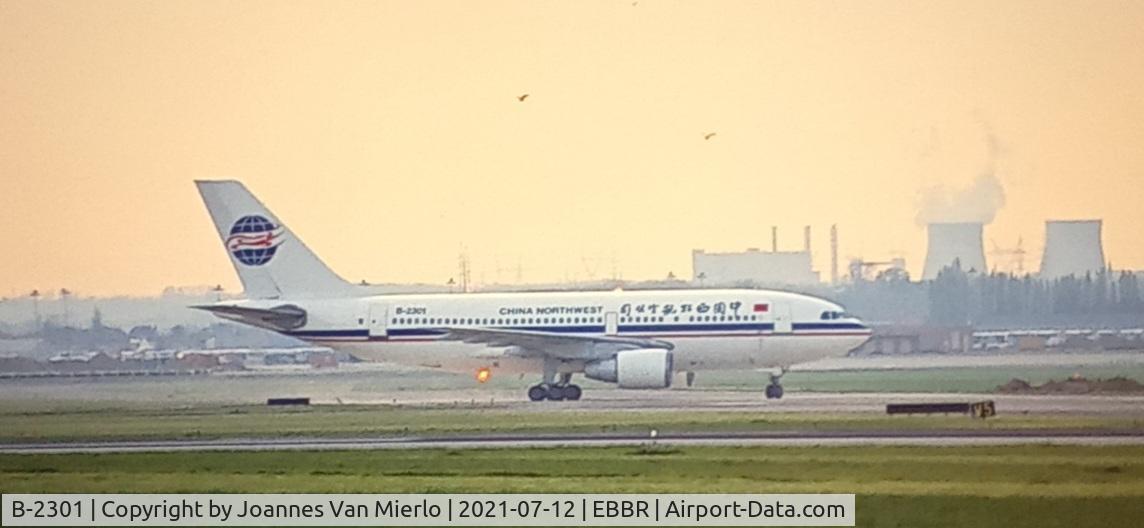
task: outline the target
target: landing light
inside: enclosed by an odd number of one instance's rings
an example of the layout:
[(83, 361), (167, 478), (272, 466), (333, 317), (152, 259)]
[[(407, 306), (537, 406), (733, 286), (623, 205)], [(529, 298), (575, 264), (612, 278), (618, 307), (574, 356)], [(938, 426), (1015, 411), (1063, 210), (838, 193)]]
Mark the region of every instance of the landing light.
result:
[(491, 376), (491, 370), (487, 367), (483, 367), (478, 369), (476, 375), (476, 380), (480, 383), (484, 383), (488, 381)]

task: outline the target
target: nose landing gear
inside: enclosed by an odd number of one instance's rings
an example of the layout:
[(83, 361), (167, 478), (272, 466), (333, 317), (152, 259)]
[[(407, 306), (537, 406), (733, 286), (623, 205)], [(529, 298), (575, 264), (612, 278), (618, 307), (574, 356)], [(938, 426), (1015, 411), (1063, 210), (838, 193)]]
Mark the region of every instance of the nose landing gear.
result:
[(783, 388), (781, 385), (781, 378), (785, 371), (780, 369), (777, 374), (773, 373), (770, 376), (770, 384), (765, 389), (765, 395), (767, 399), (781, 399), (783, 395)]

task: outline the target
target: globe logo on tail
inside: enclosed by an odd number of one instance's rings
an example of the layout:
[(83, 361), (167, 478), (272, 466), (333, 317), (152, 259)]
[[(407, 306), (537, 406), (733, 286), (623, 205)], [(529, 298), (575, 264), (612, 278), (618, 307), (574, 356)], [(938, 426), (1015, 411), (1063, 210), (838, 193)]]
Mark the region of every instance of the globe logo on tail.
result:
[(260, 215), (249, 215), (242, 217), (235, 222), (225, 243), (228, 250), (238, 261), (248, 266), (262, 266), (272, 259), (283, 240), (283, 229)]

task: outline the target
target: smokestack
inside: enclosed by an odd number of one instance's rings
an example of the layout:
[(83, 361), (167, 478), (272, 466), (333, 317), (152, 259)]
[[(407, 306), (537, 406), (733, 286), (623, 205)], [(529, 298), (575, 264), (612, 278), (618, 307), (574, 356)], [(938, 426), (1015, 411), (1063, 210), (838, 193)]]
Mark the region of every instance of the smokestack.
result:
[(836, 224), (831, 226), (830, 233), (831, 266), (831, 284), (833, 285), (838, 283), (838, 238), (837, 227)]
[(987, 272), (983, 247), (983, 224), (974, 222), (964, 223), (932, 223), (927, 226), (928, 236), (927, 254), (922, 279), (933, 280), (942, 269), (952, 265), (955, 261), (959, 262), (961, 271)]
[(1054, 279), (1071, 275), (1082, 277), (1087, 273), (1096, 273), (1105, 268), (1101, 237), (1102, 220), (1076, 220), (1072, 221), (1046, 221), (1046, 236), (1040, 274), (1041, 278)]
[(772, 226), (772, 252), (777, 254), (777, 226)]
[(811, 252), (811, 226), (804, 226), (804, 251), (809, 255)]

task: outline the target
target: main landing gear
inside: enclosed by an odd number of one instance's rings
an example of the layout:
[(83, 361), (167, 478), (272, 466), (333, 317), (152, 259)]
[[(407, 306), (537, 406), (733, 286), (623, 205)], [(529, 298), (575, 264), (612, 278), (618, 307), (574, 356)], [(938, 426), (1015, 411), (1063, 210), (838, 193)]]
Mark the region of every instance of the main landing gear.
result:
[(529, 388), (528, 393), (530, 401), (537, 401), (550, 400), (555, 401), (570, 400), (572, 401), (579, 400), (582, 394), (582, 390), (578, 385), (572, 384), (560, 385), (538, 384)]
[(783, 395), (783, 388), (780, 383), (782, 375), (786, 372), (784, 370), (780, 369), (777, 374), (773, 373), (770, 376), (770, 383), (765, 390), (765, 395), (767, 399), (781, 399)]
[(545, 400), (558, 401), (568, 400), (573, 401), (579, 400), (583, 394), (580, 386), (570, 383), (573, 373), (556, 373), (559, 363), (546, 361), (544, 379), (542, 383), (533, 386), (528, 389), (528, 397), (533, 402)]

